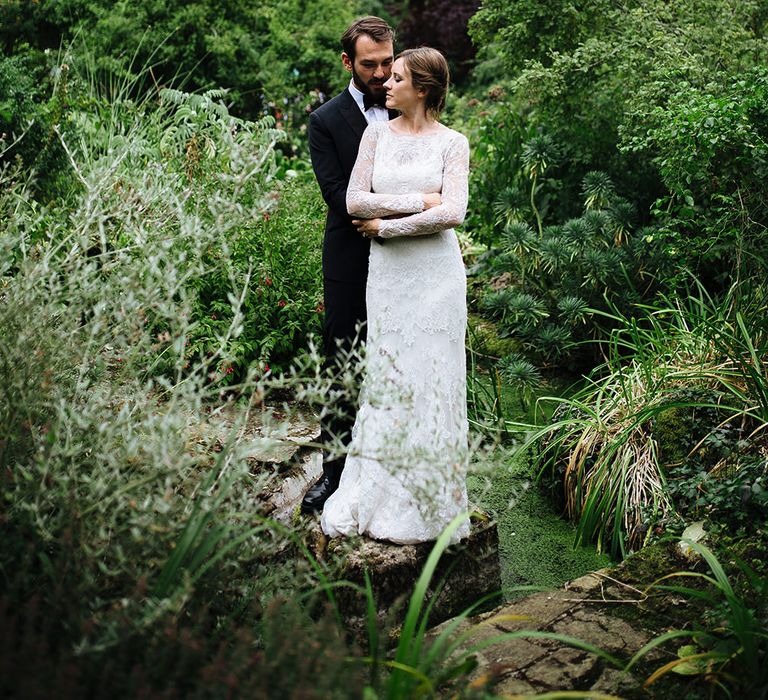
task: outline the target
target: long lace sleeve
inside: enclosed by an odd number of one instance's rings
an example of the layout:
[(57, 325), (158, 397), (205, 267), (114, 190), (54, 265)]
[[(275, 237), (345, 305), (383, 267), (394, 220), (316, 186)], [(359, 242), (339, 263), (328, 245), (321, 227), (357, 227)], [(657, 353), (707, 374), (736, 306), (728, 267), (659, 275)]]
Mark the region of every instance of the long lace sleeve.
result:
[(421, 193), (379, 194), (372, 192), (373, 171), (378, 135), (382, 128), (386, 128), (386, 122), (374, 122), (365, 130), (360, 145), (356, 162), (351, 175), (346, 196), (347, 211), (352, 216), (368, 219), (419, 212), (423, 211), (423, 198)]
[(382, 221), (378, 234), (383, 238), (431, 234), (460, 225), (463, 221), (466, 213), (468, 198), (469, 147), (467, 138), (458, 133), (450, 142), (446, 149), (444, 160), (441, 197), (442, 204), (424, 211), (400, 218)]

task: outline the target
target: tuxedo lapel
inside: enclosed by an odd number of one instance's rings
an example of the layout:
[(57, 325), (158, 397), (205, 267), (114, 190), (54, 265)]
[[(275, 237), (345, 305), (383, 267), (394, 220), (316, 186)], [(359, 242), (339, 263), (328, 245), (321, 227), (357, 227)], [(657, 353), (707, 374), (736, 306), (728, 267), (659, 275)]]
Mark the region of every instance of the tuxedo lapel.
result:
[(341, 115), (347, 123), (352, 131), (356, 135), (358, 140), (362, 138), (363, 133), (368, 124), (360, 109), (347, 89), (344, 93), (345, 98), (340, 108)]

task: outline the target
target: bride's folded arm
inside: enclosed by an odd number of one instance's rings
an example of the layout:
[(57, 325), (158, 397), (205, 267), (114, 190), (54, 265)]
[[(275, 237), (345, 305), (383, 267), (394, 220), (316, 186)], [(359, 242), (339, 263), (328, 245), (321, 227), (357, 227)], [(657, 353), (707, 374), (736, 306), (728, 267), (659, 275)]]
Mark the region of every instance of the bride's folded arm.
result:
[(388, 219), (381, 222), (378, 235), (383, 238), (402, 236), (426, 235), (453, 228), (462, 224), (466, 214), (468, 195), (469, 148), (467, 139), (462, 135), (458, 135), (446, 152), (441, 204), (417, 213), (395, 219)]
[(351, 175), (346, 195), (346, 204), (348, 213), (355, 218), (369, 219), (408, 214), (420, 212), (424, 209), (424, 198), (422, 193), (392, 194), (379, 194), (371, 192), (373, 167), (377, 136), (375, 129), (367, 128), (361, 141), (357, 159)]

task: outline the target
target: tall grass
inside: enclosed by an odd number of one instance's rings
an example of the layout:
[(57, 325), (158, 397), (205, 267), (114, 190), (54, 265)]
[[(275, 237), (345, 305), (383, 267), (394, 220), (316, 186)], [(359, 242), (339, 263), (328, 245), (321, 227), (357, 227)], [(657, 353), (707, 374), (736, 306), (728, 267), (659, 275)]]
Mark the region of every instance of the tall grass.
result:
[[(765, 310), (762, 286), (751, 289), (745, 282), (720, 301), (710, 298), (700, 285), (689, 298), (637, 308), (637, 316), (629, 317), (616, 312), (606, 316), (616, 326), (606, 344), (608, 360), (591, 374), (584, 389), (565, 401), (552, 397), (560, 406), (551, 425), (536, 431), (527, 444), (535, 442), (542, 446), (538, 460), (541, 472), (550, 470), (563, 476), (568, 514), (576, 520), (579, 541), (591, 542), (620, 556), (643, 545), (653, 528), (672, 508), (665, 484), (663, 456), (659, 454), (658, 418), (672, 409), (709, 408), (721, 423), (740, 419), (750, 426), (752, 444), (763, 439), (766, 425), (765, 400), (768, 383), (768, 339), (763, 321)], [(709, 398), (686, 398), (685, 389), (703, 389)], [(718, 428), (717, 420), (707, 430)]]
[[(628, 671), (653, 648), (669, 640), (687, 637), (690, 643), (679, 648), (677, 658), (661, 666), (649, 676), (644, 685), (648, 687), (670, 672), (691, 676), (697, 676), (728, 697), (743, 697), (766, 698), (768, 692), (768, 583), (744, 562), (738, 562), (738, 572), (746, 583), (744, 592), (738, 592), (717, 557), (708, 547), (696, 542), (689, 542), (691, 548), (699, 554), (709, 567), (710, 573), (706, 574), (692, 571), (671, 573), (652, 583), (648, 588), (669, 591), (693, 601), (700, 601), (706, 608), (703, 624), (693, 620), (691, 631), (679, 630), (666, 633), (655, 638), (636, 653), (626, 666)], [(670, 582), (686, 578), (703, 585), (682, 585)]]

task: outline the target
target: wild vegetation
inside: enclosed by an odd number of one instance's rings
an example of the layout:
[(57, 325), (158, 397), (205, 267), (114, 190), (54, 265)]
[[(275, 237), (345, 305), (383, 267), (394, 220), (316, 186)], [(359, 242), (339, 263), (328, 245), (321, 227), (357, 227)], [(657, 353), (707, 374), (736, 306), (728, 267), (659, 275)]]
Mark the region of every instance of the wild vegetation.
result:
[[(352, 17), (372, 11), (400, 24), (403, 41), (445, 46), (458, 83), (445, 119), (468, 135), (473, 148), (470, 211), (460, 234), (470, 275), (469, 410), (476, 442), (516, 449), (514, 479), (533, 478), (576, 524), (576, 538), (619, 559), (703, 520), (711, 540), (699, 569), (655, 582), (678, 595), (705, 600), (713, 610), (643, 649), (686, 642), (651, 680), (676, 672), (696, 679), (689, 692), (764, 693), (768, 615), (764, 558), (768, 529), (768, 339), (766, 281), (768, 241), (768, 73), (766, 66), (768, 11), (758, 0), (692, 0), (613, 3), (463, 2), (191, 2), (117, 4), (91, 0), (0, 4), (0, 485), (4, 507), (0, 522), (0, 628), (0, 694), (42, 698), (55, 686), (60, 697), (119, 696), (386, 697), (434, 696), (446, 682), (459, 694), (472, 659), (450, 657), (447, 637), (427, 646), (422, 591), (432, 570), (418, 583), (393, 657), (375, 641), (385, 634), (371, 625), (368, 650), (346, 639), (333, 610), (334, 571), (308, 554), (301, 537), (264, 516), (262, 494), (279, 475), (264, 466), (263, 454), (281, 442), (281, 427), (268, 408), (287, 397), (320, 407), (333, 381), (319, 370), (313, 339), (323, 314), (319, 249), (325, 208), (310, 173), (305, 136), (306, 113), (345, 83), (338, 62), (338, 36)], [(232, 406), (237, 419), (214, 440), (212, 422)], [(260, 440), (244, 439), (245, 427), (257, 415), (265, 427)], [(485, 472), (495, 498), (509, 474)]]

